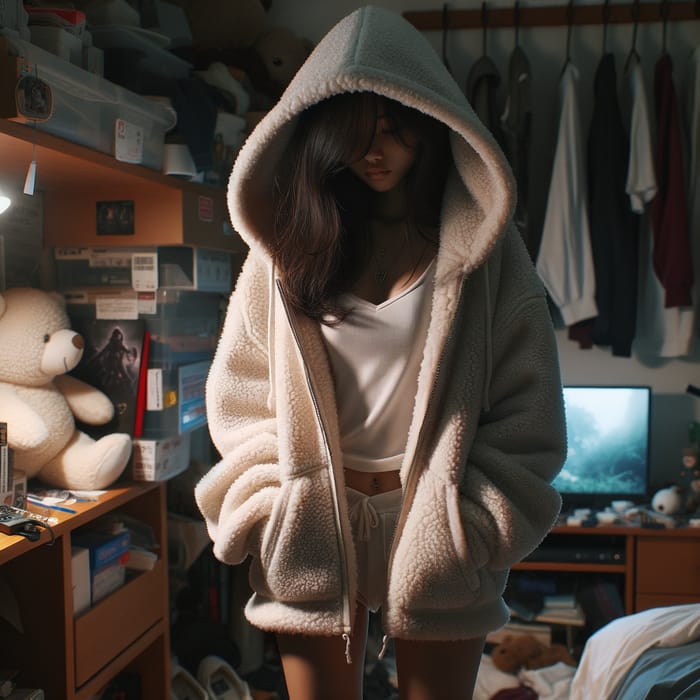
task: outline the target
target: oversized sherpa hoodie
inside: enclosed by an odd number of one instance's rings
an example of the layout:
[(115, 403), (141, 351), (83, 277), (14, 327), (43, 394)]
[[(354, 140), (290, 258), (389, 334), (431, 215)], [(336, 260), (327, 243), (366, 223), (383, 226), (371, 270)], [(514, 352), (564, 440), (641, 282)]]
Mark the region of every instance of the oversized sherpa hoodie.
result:
[(481, 635), (506, 623), (509, 611), (501, 598), (510, 567), (533, 550), (552, 526), (561, 502), (551, 483), (565, 455), (565, 427), (556, 347), (543, 289), (511, 219), (515, 189), (505, 159), (428, 42), (404, 19), (379, 7), (365, 7), (344, 18), (320, 42), (274, 108), (262, 120), (241, 149), (229, 181), (228, 200), (233, 224), (251, 248), (234, 290), (207, 384), (207, 408), (211, 437), (223, 458), (196, 485), (196, 498), (220, 561), (235, 565), (251, 554), (250, 581), (254, 593), (244, 609), (251, 624), (269, 631), (350, 636), (357, 591), (357, 567), (347, 507), (334, 384), (319, 325), (286, 304), (270, 258), (272, 176), (300, 111), (325, 98), (345, 91), (373, 91), (430, 114), (449, 125), (455, 167), (446, 186), (430, 319), (401, 474), (403, 503), (390, 556), (386, 597), (382, 607), (384, 632), (391, 637), (448, 641)]

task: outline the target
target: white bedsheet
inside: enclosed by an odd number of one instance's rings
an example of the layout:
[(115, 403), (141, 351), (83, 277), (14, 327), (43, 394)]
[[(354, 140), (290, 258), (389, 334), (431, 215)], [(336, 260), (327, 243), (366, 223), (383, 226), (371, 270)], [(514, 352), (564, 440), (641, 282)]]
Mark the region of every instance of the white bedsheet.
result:
[(572, 681), (569, 700), (612, 700), (625, 675), (644, 651), (653, 647), (668, 647), (677, 646), (700, 639), (700, 603), (659, 608), (655, 608), (614, 620), (591, 636), (585, 646), (580, 663)]
[(473, 700), (488, 700), (500, 690), (526, 684), (537, 692), (541, 700), (613, 700), (625, 676), (641, 654), (650, 648), (679, 646), (700, 639), (700, 603), (651, 609), (613, 620), (590, 637), (585, 647), (577, 670), (561, 663), (535, 670), (521, 670), (518, 675), (502, 672), (494, 666), (490, 656), (484, 654), (478, 673)]

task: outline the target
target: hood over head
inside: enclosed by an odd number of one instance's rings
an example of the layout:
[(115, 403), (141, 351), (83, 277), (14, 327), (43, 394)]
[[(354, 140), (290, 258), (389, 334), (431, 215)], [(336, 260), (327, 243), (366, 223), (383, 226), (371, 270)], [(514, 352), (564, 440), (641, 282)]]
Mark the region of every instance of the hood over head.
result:
[(482, 262), (505, 229), (514, 208), (514, 188), (510, 168), (494, 139), (475, 114), (465, 96), (425, 37), (403, 17), (383, 8), (367, 6), (353, 12), (333, 27), (318, 44), (290, 83), (278, 102), (259, 123), (242, 148), (234, 165), (228, 188), (228, 203), (233, 226), (249, 246), (258, 253), (269, 257), (268, 242), (274, 217), (270, 204), (276, 166), (294, 130), (297, 116), (312, 105), (339, 93), (368, 91), (392, 99), (425, 113), (446, 124), (451, 129), (450, 142), (456, 170), (448, 180), (443, 208), (438, 275), (453, 271), (467, 272)]

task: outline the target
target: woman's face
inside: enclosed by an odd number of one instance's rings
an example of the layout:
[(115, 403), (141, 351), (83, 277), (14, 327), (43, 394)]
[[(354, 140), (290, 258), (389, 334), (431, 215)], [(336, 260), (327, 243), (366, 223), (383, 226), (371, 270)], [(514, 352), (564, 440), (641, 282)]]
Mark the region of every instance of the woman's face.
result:
[(349, 169), (360, 179), (376, 192), (387, 192), (393, 190), (403, 179), (415, 160), (417, 140), (416, 134), (408, 129), (403, 129), (399, 132), (394, 120), (383, 112), (380, 106), (374, 138), (368, 151), (359, 159), (349, 164)]

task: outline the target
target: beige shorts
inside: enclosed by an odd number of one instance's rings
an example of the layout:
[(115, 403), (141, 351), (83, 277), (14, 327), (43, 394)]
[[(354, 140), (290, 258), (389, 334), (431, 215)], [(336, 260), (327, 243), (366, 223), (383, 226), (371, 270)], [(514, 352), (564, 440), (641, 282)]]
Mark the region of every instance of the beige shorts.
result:
[(358, 601), (374, 612), (380, 608), (385, 596), (386, 589), (388, 560), (394, 533), (402, 501), (402, 490), (398, 489), (371, 496), (348, 487), (346, 489), (349, 511), (358, 563)]

